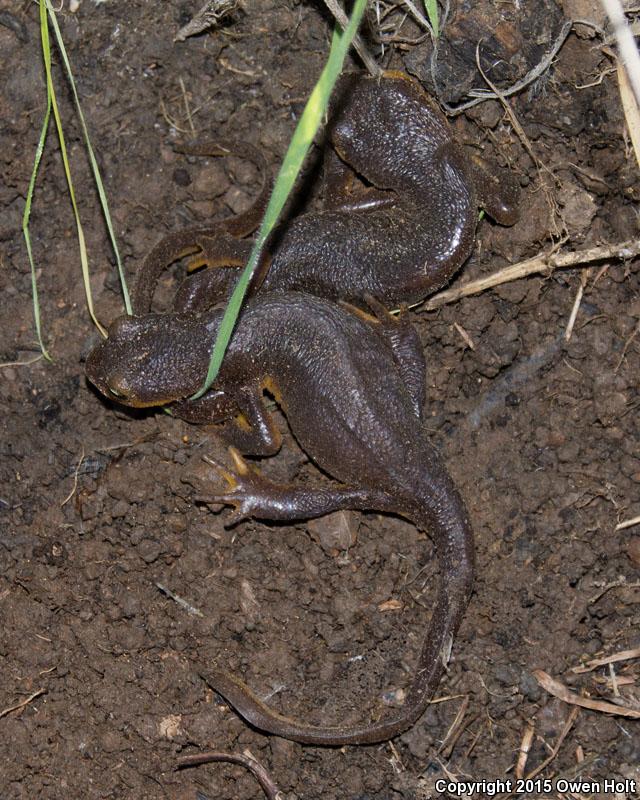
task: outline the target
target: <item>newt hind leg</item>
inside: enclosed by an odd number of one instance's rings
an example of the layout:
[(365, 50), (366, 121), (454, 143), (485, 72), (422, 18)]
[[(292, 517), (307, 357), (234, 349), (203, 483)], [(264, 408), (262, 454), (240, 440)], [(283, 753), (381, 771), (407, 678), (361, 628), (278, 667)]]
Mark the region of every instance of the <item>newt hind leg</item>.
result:
[(321, 516), (338, 510), (355, 509), (363, 510), (375, 508), (381, 510), (393, 510), (394, 504), (392, 497), (383, 491), (344, 486), (331, 486), (324, 488), (314, 488), (289, 484), (278, 484), (263, 476), (249, 465), (234, 446), (229, 451), (235, 467), (234, 471), (211, 459), (207, 460), (209, 467), (198, 473), (199, 488), (208, 484), (214, 487), (221, 477), (226, 481), (228, 488), (223, 492), (215, 490), (202, 498), (207, 502), (230, 505), (235, 509), (227, 525), (252, 517), (258, 519), (278, 521), (296, 521)]
[(178, 312), (192, 311), (197, 312), (203, 312), (220, 302), (228, 299), (239, 276), (239, 270), (231, 268), (202, 269), (188, 277), (181, 282), (174, 296), (172, 304), (172, 310)]
[(389, 312), (384, 305), (371, 295), (366, 293), (364, 299), (374, 316), (368, 314), (358, 307), (342, 302), (341, 304), (369, 323), (385, 344), (391, 351), (401, 377), (409, 395), (418, 420), (422, 421), (426, 394), (426, 366), (423, 349), (417, 332), (408, 320), (406, 313), (402, 312), (397, 316)]

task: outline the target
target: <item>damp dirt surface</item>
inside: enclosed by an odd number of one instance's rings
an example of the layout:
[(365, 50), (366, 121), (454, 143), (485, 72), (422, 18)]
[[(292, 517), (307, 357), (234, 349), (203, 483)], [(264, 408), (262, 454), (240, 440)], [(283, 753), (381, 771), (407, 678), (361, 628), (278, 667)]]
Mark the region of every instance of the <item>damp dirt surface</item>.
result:
[[(296, 744), (252, 730), (202, 681), (202, 665), (218, 665), (239, 674), (278, 711), (319, 723), (372, 720), (403, 699), (430, 616), (438, 572), (431, 539), (406, 521), (367, 512), (292, 526), (246, 522), (227, 530), (228, 509), (216, 514), (198, 502), (184, 475), (206, 455), (227, 456), (213, 434), (158, 412), (129, 412), (103, 401), (84, 379), (83, 361), (98, 336), (86, 313), (76, 232), (56, 136), (49, 133), (30, 222), (45, 336), (55, 363), (38, 360), (31, 306), (30, 272), (19, 227), (45, 104), (36, 4), (0, 2), (0, 229), (2, 346), (0, 356), (0, 797), (4, 800), (259, 798), (263, 795), (253, 777), (239, 766), (216, 764), (175, 771), (177, 758), (207, 750), (250, 752), (269, 770), (286, 800), (390, 800), (435, 797), (435, 780), (513, 780), (541, 768), (537, 778), (640, 779), (640, 720), (567, 705), (540, 687), (533, 671), (543, 670), (575, 694), (640, 709), (640, 527), (616, 528), (640, 514), (638, 259), (614, 260), (522, 279), (430, 311), (410, 311), (424, 344), (428, 371), (425, 422), (468, 506), (478, 552), (475, 590), (434, 702), (415, 726), (389, 744), (329, 749)], [(239, 159), (198, 159), (175, 152), (175, 143), (197, 137), (247, 140), (262, 149), (274, 172), (328, 50), (332, 20), (316, 3), (248, 1), (216, 29), (178, 43), (172, 40), (201, 4), (81, 1), (58, 15), (112, 210), (113, 223), (130, 282), (143, 255), (168, 231), (242, 212), (260, 188), (256, 167)], [(613, 63), (594, 28), (578, 26), (537, 80), (508, 101), (528, 143), (526, 147), (498, 101), (485, 102), (452, 119), (459, 139), (510, 170), (522, 186), (522, 219), (510, 230), (482, 219), (473, 256), (453, 282), (457, 286), (558, 246), (571, 252), (638, 238), (639, 172), (626, 131)], [(475, 65), (476, 42), (483, 40), (481, 64), (503, 88), (544, 60), (568, 15), (603, 23), (597, 4), (459, 4), (436, 59), (420, 28), (389, 5), (369, 26), (368, 38), (384, 28), (384, 66), (413, 72), (452, 106), (483, 86)], [(96, 314), (106, 323), (123, 311), (117, 273), (57, 51), (53, 65), (89, 255)], [(273, 479), (314, 482), (317, 474), (278, 418), (285, 435), (282, 452), (261, 465)], [(587, 661), (636, 648), (636, 656), (582, 673), (572, 669)], [(565, 334), (579, 291), (582, 295), (569, 341)], [(545, 795), (531, 784), (526, 797)]]

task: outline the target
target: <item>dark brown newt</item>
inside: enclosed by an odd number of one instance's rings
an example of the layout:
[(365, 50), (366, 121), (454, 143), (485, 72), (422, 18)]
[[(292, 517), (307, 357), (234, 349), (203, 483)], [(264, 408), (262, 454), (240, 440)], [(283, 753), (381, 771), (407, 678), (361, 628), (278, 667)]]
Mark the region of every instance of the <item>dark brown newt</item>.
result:
[[(472, 534), (464, 504), (438, 453), (429, 442), (421, 420), (424, 395), (424, 360), (414, 329), (377, 308), (377, 317), (302, 293), (259, 293), (244, 308), (212, 392), (222, 389), (234, 399), (246, 418), (241, 426), (230, 420), (220, 426), (224, 438), (247, 454), (269, 454), (278, 451), (281, 436), (263, 403), (262, 392), (266, 386), (282, 406), (294, 436), (308, 455), (341, 485), (319, 488), (272, 483), (248, 466), (235, 448), (231, 447), (235, 471), (216, 464), (204, 474), (205, 486), (224, 476), (229, 484), (227, 492), (212, 492), (209, 502), (235, 505), (234, 521), (249, 517), (288, 521), (311, 518), (341, 509), (367, 509), (400, 514), (432, 534), (441, 567), (441, 578), (436, 603), (404, 706), (379, 721), (359, 725), (319, 726), (291, 719), (270, 709), (239, 678), (222, 671), (203, 671), (206, 681), (256, 728), (286, 738), (310, 744), (335, 745), (382, 742), (406, 730), (422, 715), (440, 679), (444, 663), (470, 597), (474, 562)], [(109, 338), (93, 349), (86, 363), (87, 376), (104, 395), (129, 406), (154, 406), (183, 402), (199, 388), (223, 312), (214, 310), (119, 318), (109, 327)], [(206, 418), (206, 397), (194, 403)]]
[[(323, 210), (301, 215), (279, 227), (270, 247), (271, 263), (263, 283), (264, 291), (298, 290), (324, 297), (359, 303), (367, 292), (387, 305), (417, 302), (446, 283), (471, 254), (480, 206), (499, 223), (512, 224), (517, 220), (518, 189), (507, 171), (495, 169), (478, 157), (471, 156), (455, 141), (450, 125), (434, 101), (416, 81), (401, 73), (388, 72), (381, 79), (355, 74), (343, 76), (337, 87), (328, 129), (327, 177)], [(174, 306), (177, 310), (200, 309), (226, 295), (237, 279), (237, 270), (211, 269), (196, 274), (185, 281)], [(133, 297), (135, 313), (149, 312), (157, 274), (180, 255), (185, 236), (180, 232), (165, 238), (164, 252), (152, 251), (141, 267)], [(211, 229), (206, 240), (194, 239), (190, 244), (202, 248), (201, 261), (216, 267), (245, 263), (252, 243), (227, 237), (217, 238)], [(371, 185), (353, 190), (355, 174)]]

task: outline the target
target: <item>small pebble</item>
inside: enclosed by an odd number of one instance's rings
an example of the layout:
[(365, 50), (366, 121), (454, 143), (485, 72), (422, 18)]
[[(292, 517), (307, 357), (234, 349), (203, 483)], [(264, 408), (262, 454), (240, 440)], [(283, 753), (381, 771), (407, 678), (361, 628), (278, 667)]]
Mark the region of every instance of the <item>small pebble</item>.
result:
[(357, 539), (357, 523), (355, 515), (351, 512), (339, 511), (311, 521), (308, 524), (309, 533), (325, 552), (340, 551), (346, 550), (353, 546)]
[(404, 689), (398, 688), (399, 689), (390, 690), (383, 693), (382, 697), (382, 701), (386, 706), (399, 707), (403, 706), (406, 698), (406, 693)]
[(185, 187), (191, 184), (192, 180), (188, 170), (182, 167), (177, 167), (173, 173), (173, 182), (182, 187)]
[(159, 543), (157, 541), (148, 539), (143, 539), (138, 546), (137, 549), (140, 556), (146, 563), (152, 563), (159, 557), (161, 550)]

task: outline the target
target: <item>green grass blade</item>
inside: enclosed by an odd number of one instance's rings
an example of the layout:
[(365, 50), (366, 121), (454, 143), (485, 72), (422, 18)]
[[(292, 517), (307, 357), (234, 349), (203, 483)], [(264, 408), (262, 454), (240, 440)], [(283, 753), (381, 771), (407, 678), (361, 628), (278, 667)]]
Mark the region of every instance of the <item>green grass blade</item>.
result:
[(218, 373), (252, 276), (262, 257), (266, 241), (277, 221), (327, 109), (330, 94), (341, 71), (347, 51), (358, 28), (366, 5), (366, 0), (356, 0), (350, 20), (344, 31), (335, 30), (328, 59), (320, 77), (309, 98), (294, 133), (275, 183), (273, 191), (248, 262), (236, 286), (225, 311), (213, 350), (205, 382), (192, 399), (198, 399), (210, 388)]
[(438, 11), (437, 0), (424, 0), (425, 9), (432, 29), (434, 38), (437, 39), (439, 36), (439, 15)]
[(33, 168), (28, 188), (22, 223), (22, 229), (29, 261), (31, 274), (32, 295), (34, 319), (37, 337), (42, 354), (48, 361), (52, 360), (44, 344), (42, 336), (40, 311), (35, 264), (33, 259), (29, 227), (31, 208), (35, 185), (50, 121), (51, 109), (51, 101), (47, 96), (47, 106), (35, 155)]
[[(46, 0), (47, 9), (56, 38), (57, 44), (61, 54), (74, 99), (78, 116), (82, 127), (83, 135), (100, 200), (103, 213), (107, 226), (112, 247), (116, 260), (127, 315), (132, 315), (132, 309), (129, 294), (119, 251), (117, 244), (100, 171), (94, 153), (76, 87), (75, 81), (56, 17), (49, 0)], [(90, 287), (86, 286), (88, 294), (90, 294)]]
[(40, 5), (41, 36), (47, 86), (47, 91), (56, 124), (64, 170), (75, 219), (79, 245), (81, 264), (87, 305), (91, 318), (102, 334), (106, 337), (106, 331), (95, 316), (90, 286), (87, 254), (84, 234), (75, 195), (66, 148), (66, 144), (52, 78), (50, 41), (47, 20), (47, 10), (51, 16), (53, 12), (49, 0), (42, 0)]

